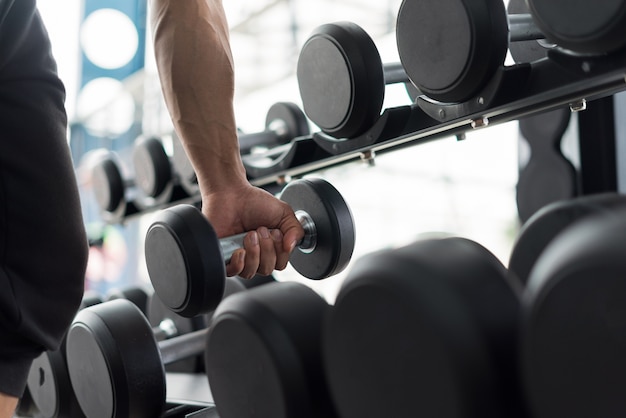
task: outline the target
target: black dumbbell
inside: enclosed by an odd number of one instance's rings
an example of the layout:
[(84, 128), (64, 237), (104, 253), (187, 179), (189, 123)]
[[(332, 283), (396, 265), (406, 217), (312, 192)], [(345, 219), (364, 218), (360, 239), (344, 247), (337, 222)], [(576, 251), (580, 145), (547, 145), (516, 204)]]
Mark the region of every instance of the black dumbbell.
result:
[[(222, 298), (226, 264), (234, 251), (241, 247), (245, 234), (219, 239), (210, 223), (196, 207), (188, 205), (179, 205), (160, 212), (148, 230), (145, 241), (145, 255), (148, 272), (155, 291), (166, 305), (175, 312), (188, 317), (213, 310)], [(305, 236), (292, 253), (290, 259), (291, 266), (306, 278), (319, 280), (338, 273), (346, 267), (352, 255), (355, 241), (354, 223), (350, 210), (340, 193), (329, 183), (321, 179), (304, 179), (291, 182), (281, 192), (280, 198), (291, 206), (305, 230)]]
[[(66, 340), (64, 339), (59, 349), (44, 352), (33, 361), (27, 379), (27, 391), (37, 412), (34, 416), (41, 418), (80, 418), (84, 417), (72, 388), (67, 369), (67, 362), (65, 354), (65, 348)], [(83, 309), (104, 302), (98, 293), (88, 291), (84, 295), (79, 308)]]
[(172, 167), (172, 162), (165, 150), (162, 139), (153, 136), (137, 138), (133, 146), (132, 158), (134, 170), (134, 181), (137, 187), (140, 191), (146, 207), (153, 207), (183, 199), (190, 196), (181, 184), (177, 174)]
[(152, 327), (145, 316), (133, 303), (123, 299), (106, 302), (80, 311), (74, 320), (68, 333), (66, 346), (69, 376), (79, 404), (86, 417), (157, 417), (163, 410), (166, 397), (166, 375), (164, 366), (200, 355), (205, 351), (208, 328), (203, 328), (183, 335), (176, 325), (181, 323), (166, 317), (157, 327)]
[(612, 52), (626, 46), (626, 33), (624, 29), (626, 22), (626, 1), (621, 0), (598, 2), (579, 2), (528, 0), (528, 5), (537, 25), (549, 40), (566, 49), (584, 54), (603, 54)]
[(114, 222), (128, 215), (136, 213), (141, 209), (141, 205), (137, 198), (137, 189), (133, 180), (125, 173), (123, 173), (122, 164), (119, 157), (115, 152), (103, 151), (94, 164), (91, 170), (94, 194), (97, 203), (103, 215), (107, 221)]
[(626, 412), (626, 400), (622, 390), (626, 385), (626, 359), (624, 352), (626, 345), (626, 258), (623, 253), (626, 246), (626, 212), (623, 207), (607, 213), (605, 211), (582, 218), (559, 234), (542, 253), (531, 272), (523, 297), (522, 312), (522, 367), (524, 374), (525, 390), (533, 418), (566, 417), (578, 418), (594, 416), (609, 418), (623, 417)]
[(380, 115), (383, 103), (386, 84), (410, 82), (400, 63), (382, 64), (377, 47), (367, 32), (355, 23), (343, 21), (323, 25), (315, 29), (303, 46), (298, 59), (297, 76), (300, 93), (305, 113), (323, 132), (338, 138), (351, 138), (356, 137), (370, 129)]
[[(552, 2), (542, 7), (539, 1), (529, 2), (532, 14), (508, 16), (502, 0), (430, 0), (426, 1), (404, 0), (399, 11), (396, 28), (396, 35), (400, 61), (414, 85), (425, 95), (438, 101), (452, 103), (464, 102), (476, 96), (504, 63), (509, 43), (547, 37), (575, 54), (603, 54), (619, 45), (624, 45), (626, 38), (621, 24), (624, 20), (624, 2), (600, 3), (578, 2)], [(560, 31), (553, 28), (563, 28), (563, 32), (568, 32), (568, 36), (554, 36)], [(621, 15), (614, 17), (610, 15), (617, 9), (621, 9)], [(604, 24), (611, 30), (604, 32)], [(535, 21), (542, 22), (546, 24), (535, 25)], [(579, 24), (586, 19), (587, 24)]]
[(297, 104), (289, 102), (277, 102), (270, 107), (267, 112), (265, 124), (265, 130), (257, 133), (239, 133), (239, 143), (240, 151), (242, 155), (250, 154), (256, 148), (271, 148), (288, 143), (295, 138), (310, 134), (308, 122), (305, 115)]
[[(212, 312), (205, 315), (201, 315), (190, 318), (183, 317), (171, 311), (160, 299), (154, 292), (149, 299), (148, 305), (147, 318), (152, 327), (157, 327), (161, 324), (172, 324), (179, 334), (186, 334), (206, 328), (211, 322), (213, 314)], [(203, 373), (205, 370), (203, 356), (197, 355), (174, 362), (165, 366), (166, 372), (189, 373)], [(223, 299), (235, 293), (246, 290), (243, 280), (236, 278), (227, 278), (225, 284)]]
[(329, 395), (322, 364), (321, 345), (323, 326), (329, 307), (325, 300), (304, 284), (293, 282), (278, 282), (257, 287), (225, 299), (215, 311), (214, 320), (209, 332), (205, 357), (210, 388), (221, 418), (258, 417), (307, 418), (332, 418), (337, 417)]
[(579, 220), (588, 216), (596, 214), (602, 214), (609, 215), (617, 209), (626, 208), (626, 198), (622, 195), (611, 193), (592, 195), (565, 200), (548, 205), (536, 212), (522, 227), (513, 246), (508, 266), (509, 270), (514, 273), (522, 284), (526, 285), (533, 267), (544, 250), (560, 233)]
[(344, 282), (326, 322), (323, 356), (332, 396), (340, 417), (347, 418), (368, 416), (403, 417), (523, 417), (519, 374), (517, 370), (518, 327), (520, 308), (519, 287), (496, 257), (477, 243), (462, 238), (446, 238), (421, 241), (400, 249), (382, 251), (357, 260)]

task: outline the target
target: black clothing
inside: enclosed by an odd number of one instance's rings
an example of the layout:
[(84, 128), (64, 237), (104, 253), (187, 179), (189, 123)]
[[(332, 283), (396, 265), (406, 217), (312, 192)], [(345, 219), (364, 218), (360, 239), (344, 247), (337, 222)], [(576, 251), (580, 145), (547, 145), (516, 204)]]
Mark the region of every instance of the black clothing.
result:
[(0, 392), (19, 397), (23, 392), (30, 364), (44, 349), (57, 349), (76, 312), (84, 290), (84, 275), (87, 258), (87, 241), (80, 206), (77, 184), (67, 141), (67, 118), (64, 105), (65, 89), (58, 77), (47, 34), (37, 10), (35, 0), (0, 0)]

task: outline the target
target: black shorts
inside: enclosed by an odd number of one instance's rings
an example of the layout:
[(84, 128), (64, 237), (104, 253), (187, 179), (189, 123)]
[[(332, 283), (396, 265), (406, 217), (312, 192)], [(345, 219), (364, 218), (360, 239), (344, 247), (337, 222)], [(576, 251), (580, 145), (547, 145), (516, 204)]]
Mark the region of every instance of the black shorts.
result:
[(52, 57), (48, 37), (37, 11), (35, 0), (0, 0), (0, 392), (15, 396), (22, 395), (30, 363), (43, 349), (57, 349), (80, 303), (84, 287), (84, 274), (87, 257), (87, 241), (80, 208), (78, 189), (67, 140), (67, 119), (64, 106), (65, 90), (56, 73), (56, 64)]

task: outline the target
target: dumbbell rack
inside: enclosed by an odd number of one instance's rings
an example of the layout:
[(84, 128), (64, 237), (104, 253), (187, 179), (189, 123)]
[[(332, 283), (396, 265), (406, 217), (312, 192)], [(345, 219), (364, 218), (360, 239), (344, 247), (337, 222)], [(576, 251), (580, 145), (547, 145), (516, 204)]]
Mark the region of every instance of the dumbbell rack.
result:
[[(531, 63), (502, 67), (478, 97), (463, 103), (447, 104), (433, 101), (423, 96), (418, 97), (413, 104), (385, 109), (371, 129), (357, 137), (348, 139), (336, 139), (322, 132), (296, 138), (289, 143), (272, 149), (265, 155), (244, 156), (243, 160), (250, 182), (254, 185), (276, 192), (291, 179), (325, 169), (364, 159), (372, 159), (377, 155), (451, 136), (463, 139), (467, 132), (516, 120), (528, 116), (568, 106), (574, 111), (583, 111), (588, 103), (626, 90), (626, 50), (606, 56), (580, 58), (549, 50), (548, 58)], [(122, 222), (150, 211), (162, 209), (164, 204), (141, 210), (117, 221)], [(199, 202), (199, 196), (192, 196), (185, 201)]]
[[(450, 136), (462, 137), (466, 132), (511, 121), (542, 112), (568, 106), (574, 111), (582, 111), (588, 102), (615, 94), (626, 89), (626, 51), (617, 55), (583, 60), (557, 53), (550, 53), (547, 60), (501, 68), (495, 78), (479, 97), (461, 104), (440, 104), (420, 96), (413, 105), (385, 109), (380, 118), (370, 130), (358, 137), (349, 139), (336, 139), (319, 132), (293, 141), (292, 147), (276, 160), (275, 164), (254, 172), (257, 176), (251, 179), (252, 183), (261, 187), (358, 159), (384, 153)], [(326, 152), (325, 158), (316, 158)], [(313, 147), (318, 153), (310, 152)]]

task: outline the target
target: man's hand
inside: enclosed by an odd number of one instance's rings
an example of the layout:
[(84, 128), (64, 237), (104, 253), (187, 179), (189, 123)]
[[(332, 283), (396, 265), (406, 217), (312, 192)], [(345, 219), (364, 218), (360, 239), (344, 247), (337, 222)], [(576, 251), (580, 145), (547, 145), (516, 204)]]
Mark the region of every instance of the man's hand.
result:
[(250, 185), (247, 184), (203, 196), (203, 213), (208, 218), (215, 229), (219, 237), (224, 237), (250, 231), (244, 240), (244, 249), (235, 251), (226, 270), (228, 276), (238, 275), (244, 278), (252, 278), (255, 274), (268, 275), (274, 270), (282, 270), (286, 267), (290, 255), (297, 243), (304, 235), (304, 231), (290, 206), (264, 190)]

